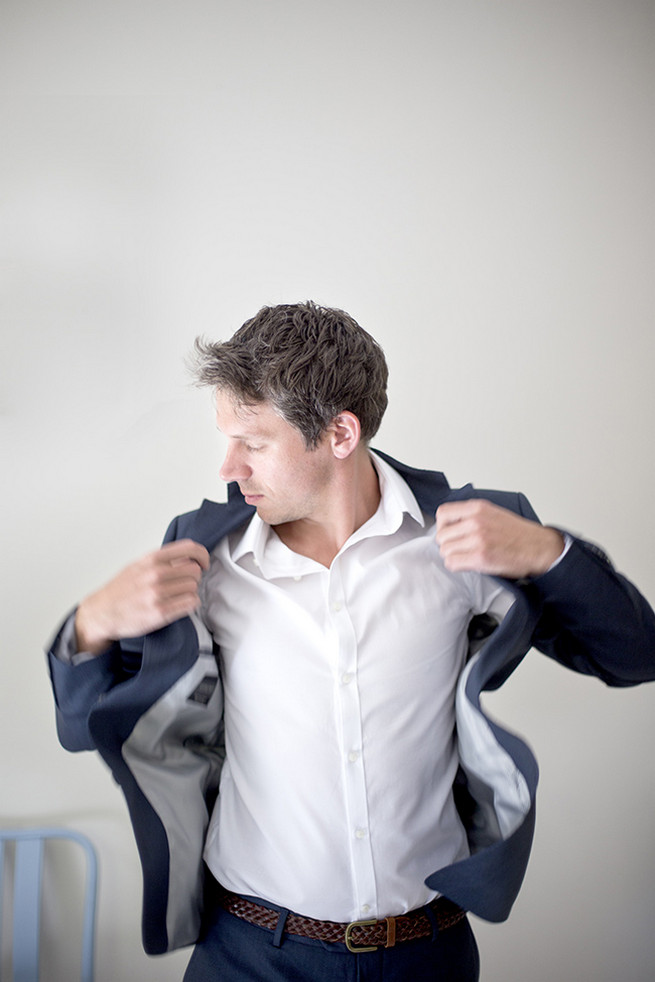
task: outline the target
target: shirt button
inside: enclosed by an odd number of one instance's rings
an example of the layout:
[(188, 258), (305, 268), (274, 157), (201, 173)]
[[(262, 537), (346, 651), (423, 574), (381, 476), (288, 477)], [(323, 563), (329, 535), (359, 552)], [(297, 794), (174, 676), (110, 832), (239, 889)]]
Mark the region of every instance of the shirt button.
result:
[(361, 908), (362, 913), (366, 914), (370, 911), (370, 907), (368, 904), (364, 904)]
[(342, 683), (346, 685), (350, 684), (351, 683), (353, 679), (353, 675), (350, 673), (344, 673), (342, 676)]
[(300, 575), (295, 575), (293, 578), (295, 582), (300, 582), (302, 578)]
[(357, 762), (359, 759), (359, 753), (355, 751), (351, 751), (348, 756), (348, 760), (352, 763)]
[(365, 838), (367, 834), (366, 829), (361, 828), (357, 828), (355, 831), (355, 835), (357, 839), (363, 839)]
[(335, 601), (332, 605), (332, 611), (336, 613), (341, 611), (342, 607), (341, 603), (337, 601)]

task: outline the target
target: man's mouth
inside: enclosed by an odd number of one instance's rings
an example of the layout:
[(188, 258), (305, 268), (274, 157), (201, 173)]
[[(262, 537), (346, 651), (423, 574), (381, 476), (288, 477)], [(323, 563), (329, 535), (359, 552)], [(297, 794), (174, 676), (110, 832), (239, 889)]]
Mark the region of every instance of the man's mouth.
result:
[(241, 492), (247, 504), (253, 504), (260, 500), (264, 496), (257, 493), (246, 491), (241, 488)]

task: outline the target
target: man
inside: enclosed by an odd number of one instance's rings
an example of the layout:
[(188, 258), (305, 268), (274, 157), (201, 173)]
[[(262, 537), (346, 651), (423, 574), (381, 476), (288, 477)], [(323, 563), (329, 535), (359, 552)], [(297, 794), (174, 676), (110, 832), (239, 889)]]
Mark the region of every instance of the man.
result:
[(225, 343), (197, 345), (197, 379), (215, 389), (218, 426), (228, 442), (221, 477), (230, 484), (228, 504), (210, 503), (173, 521), (162, 548), (132, 564), (82, 602), (57, 636), (50, 655), (60, 739), (70, 749), (97, 748), (109, 764), (128, 801), (144, 872), (143, 944), (151, 954), (198, 941), (186, 975), (187, 982), (296, 979), (477, 980), (478, 956), (465, 911), (496, 921), (506, 918), (523, 879), (533, 832), (537, 766), (526, 746), (483, 716), (478, 695), (502, 683), (533, 645), (572, 668), (623, 686), (655, 677), (655, 614), (597, 548), (539, 523), (522, 495), (450, 489), (443, 475), (405, 467), (369, 447), (386, 407), (387, 369), (382, 351), (348, 314), (309, 303), (264, 308)]

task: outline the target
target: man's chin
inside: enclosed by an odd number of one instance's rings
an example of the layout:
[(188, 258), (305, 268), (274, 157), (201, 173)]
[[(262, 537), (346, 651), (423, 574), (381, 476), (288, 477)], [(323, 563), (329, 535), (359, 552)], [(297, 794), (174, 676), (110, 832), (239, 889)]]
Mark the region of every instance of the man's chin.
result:
[(253, 496), (246, 496), (247, 503), (254, 507), (260, 519), (267, 524), (273, 526), (280, 523), (280, 517), (276, 513), (264, 496)]

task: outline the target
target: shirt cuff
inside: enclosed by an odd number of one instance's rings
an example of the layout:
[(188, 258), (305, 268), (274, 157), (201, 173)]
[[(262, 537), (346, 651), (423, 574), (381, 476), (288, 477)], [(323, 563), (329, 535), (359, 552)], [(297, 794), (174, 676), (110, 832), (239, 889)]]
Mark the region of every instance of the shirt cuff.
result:
[(67, 619), (52, 649), (52, 652), (57, 660), (65, 664), (75, 666), (93, 659), (97, 656), (90, 652), (81, 652), (77, 650), (77, 644), (75, 632), (75, 618), (76, 612), (74, 611)]
[(556, 567), (564, 558), (568, 552), (573, 542), (573, 538), (570, 534), (559, 529), (555, 529), (564, 537), (564, 548), (560, 554), (546, 571), (547, 574)]

